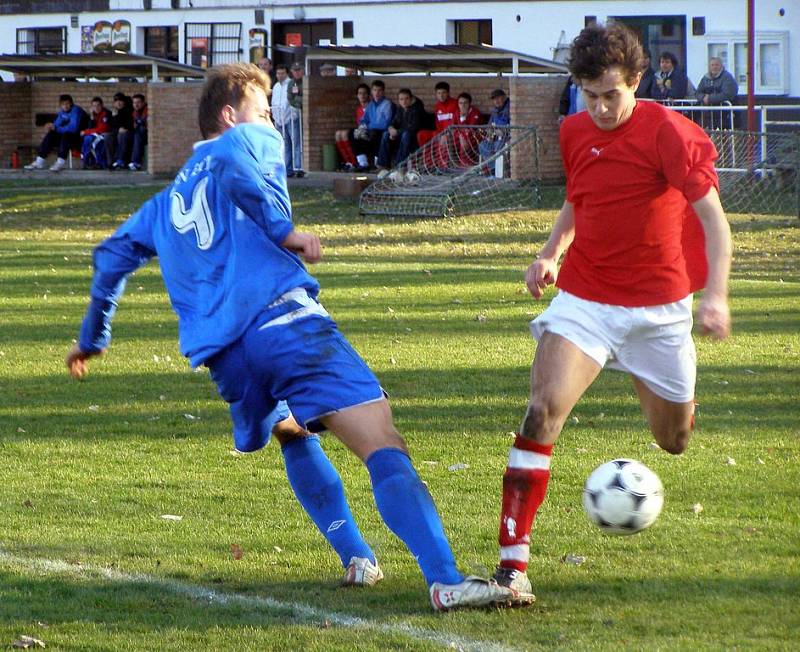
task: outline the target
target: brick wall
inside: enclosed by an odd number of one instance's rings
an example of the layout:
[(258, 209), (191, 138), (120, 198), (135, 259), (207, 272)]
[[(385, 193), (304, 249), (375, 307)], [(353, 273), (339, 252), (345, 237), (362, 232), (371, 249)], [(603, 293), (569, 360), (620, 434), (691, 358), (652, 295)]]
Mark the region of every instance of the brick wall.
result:
[[(26, 145), (32, 143), (31, 124), (29, 119), (31, 102), (32, 83), (0, 83), (0, 168), (10, 168), (12, 153), (18, 145)], [(22, 164), (30, 162), (23, 159)]]
[(148, 170), (150, 174), (162, 176), (174, 174), (191, 154), (193, 144), (201, 138), (197, 119), (198, 107), (202, 84), (197, 82), (175, 83), (158, 82), (149, 84), (149, 134)]
[[(489, 95), (493, 89), (502, 88), (511, 98), (512, 124), (537, 126), (542, 143), (540, 154), (541, 173), (545, 180), (554, 181), (564, 179), (558, 144), (558, 104), (565, 77), (453, 77), (387, 76), (380, 78), (386, 83), (386, 96), (395, 101), (399, 88), (407, 87), (422, 100), (428, 110), (432, 111), (436, 101), (434, 86), (440, 81), (448, 81), (453, 97), (465, 91), (472, 95), (474, 104), (485, 114), (493, 108)], [(357, 85), (362, 82), (369, 84), (375, 77), (327, 77), (311, 76), (304, 79), (304, 163), (307, 170), (319, 170), (322, 166), (322, 148), (324, 144), (333, 143), (335, 130), (354, 128), (355, 93)]]

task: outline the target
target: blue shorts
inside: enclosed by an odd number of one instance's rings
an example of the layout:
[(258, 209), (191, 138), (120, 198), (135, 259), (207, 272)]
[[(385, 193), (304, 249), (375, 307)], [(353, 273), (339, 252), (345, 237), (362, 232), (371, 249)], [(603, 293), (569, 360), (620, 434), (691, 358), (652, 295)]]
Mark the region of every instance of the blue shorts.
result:
[(383, 399), (385, 395), (376, 377), (339, 331), (336, 324), (316, 301), (304, 294), (299, 302), (291, 300), (275, 302), (261, 314), (240, 339), (205, 362), (221, 396), (229, 404), (232, 421), (235, 448), (242, 452), (256, 451), (268, 443), (274, 425), (292, 414), (300, 425), (313, 432), (325, 430), (320, 418), (354, 406)]

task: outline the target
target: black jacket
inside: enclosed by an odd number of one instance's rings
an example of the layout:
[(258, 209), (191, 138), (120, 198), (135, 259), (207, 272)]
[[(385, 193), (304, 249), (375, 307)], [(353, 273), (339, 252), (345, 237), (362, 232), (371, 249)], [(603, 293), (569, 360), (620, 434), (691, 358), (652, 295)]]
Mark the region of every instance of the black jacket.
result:
[(419, 98), (415, 97), (413, 102), (406, 110), (398, 104), (391, 126), (401, 132), (408, 131), (415, 133), (422, 129), (425, 116), (425, 108), (423, 102)]

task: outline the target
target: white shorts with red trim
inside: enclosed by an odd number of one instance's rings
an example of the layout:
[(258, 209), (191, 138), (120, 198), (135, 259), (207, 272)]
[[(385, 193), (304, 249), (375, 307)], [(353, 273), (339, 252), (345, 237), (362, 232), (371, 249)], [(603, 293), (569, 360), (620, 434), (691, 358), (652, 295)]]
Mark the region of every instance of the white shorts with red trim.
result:
[(696, 351), (691, 335), (692, 324), (692, 294), (674, 303), (642, 307), (624, 307), (589, 301), (560, 290), (547, 309), (530, 324), (532, 336), (538, 341), (545, 331), (560, 335), (575, 345), (600, 366), (628, 372), (642, 381), (658, 396), (671, 402), (684, 403), (694, 400), (696, 376)]

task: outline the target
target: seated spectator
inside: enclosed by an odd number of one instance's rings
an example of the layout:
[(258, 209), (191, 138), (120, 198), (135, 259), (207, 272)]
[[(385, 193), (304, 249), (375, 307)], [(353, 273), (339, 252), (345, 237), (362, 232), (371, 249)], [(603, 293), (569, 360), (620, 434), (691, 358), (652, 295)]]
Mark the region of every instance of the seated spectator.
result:
[(709, 71), (700, 81), (697, 87), (696, 94), (698, 102), (704, 105), (720, 105), (725, 102), (734, 103), (738, 94), (738, 85), (732, 74), (724, 69), (722, 60), (716, 56), (709, 60)]
[(566, 117), (586, 109), (584, 98), (580, 88), (570, 74), (562, 92), (559, 103), (559, 116), (558, 123), (561, 124)]
[(130, 155), (129, 147), (130, 141), (128, 132), (133, 130), (133, 115), (132, 100), (123, 93), (119, 92), (113, 96), (113, 107), (109, 122), (110, 130), (104, 134), (106, 149), (109, 160), (113, 162), (111, 166), (112, 170), (125, 168)]
[[(493, 104), (488, 123), (489, 127), (508, 127), (510, 123), (510, 101), (503, 89), (495, 89), (490, 96)], [(488, 129), (485, 138), (479, 143), (479, 154), (482, 161), (488, 160), (503, 148), (508, 138), (507, 129)], [(495, 165), (495, 172), (504, 172), (502, 164), (499, 166)], [(484, 171), (489, 172), (488, 168)]]
[(412, 94), (411, 89), (403, 88), (398, 93), (398, 106), (393, 119), (387, 130), (382, 136), (377, 159), (378, 169), (378, 177), (383, 178), (387, 173), (394, 155), (397, 166), (408, 158), (408, 157), (417, 147), (417, 135), (425, 117), (425, 108), (423, 102)]
[(109, 130), (109, 113), (105, 108), (102, 98), (94, 97), (91, 103), (90, 120), (87, 128), (81, 131), (82, 143), (81, 156), (83, 169), (105, 169), (108, 165), (103, 134)]
[[(479, 129), (457, 129), (454, 135), (455, 154), (459, 167), (470, 167), (478, 163), (478, 144), (480, 140)], [(459, 109), (456, 121), (456, 126), (471, 126), (480, 125), (486, 122), (484, 115), (472, 104), (472, 96), (465, 91), (458, 96), (457, 101)]]
[(142, 163), (144, 155), (144, 151), (148, 140), (148, 109), (144, 94), (138, 93), (133, 95), (132, 99), (133, 105), (133, 129), (131, 135), (132, 139), (131, 158), (128, 168), (133, 171), (138, 171), (142, 169)]
[(650, 88), (650, 94), (653, 99), (661, 101), (666, 101), (682, 99), (686, 98), (688, 85), (688, 79), (685, 73), (679, 70), (677, 57), (673, 53), (665, 51), (661, 55), (659, 64), (660, 66), (660, 71), (656, 73)]
[[(352, 147), (354, 129), (344, 129), (335, 131), (335, 145), (346, 170), (351, 170), (358, 166), (355, 154)], [(358, 85), (357, 90), (357, 104), (355, 110), (355, 124), (357, 128), (360, 124), (370, 100), (370, 87), (363, 83)]]
[(74, 103), (72, 96), (68, 94), (63, 94), (59, 96), (60, 109), (54, 121), (45, 125), (45, 134), (38, 151), (36, 159), (24, 168), (29, 170), (45, 168), (45, 159), (52, 150), (57, 149), (57, 159), (50, 169), (52, 171), (60, 171), (65, 167), (67, 158), (72, 150), (80, 150), (82, 144), (80, 132), (88, 123), (88, 116), (82, 108)]
[(328, 63), (323, 63), (320, 67), (319, 72), (320, 70), (320, 76), (324, 76), (327, 77), (332, 76), (336, 76), (336, 66)]
[(356, 154), (357, 161), (361, 170), (369, 169), (375, 160), (383, 135), (388, 129), (394, 116), (395, 106), (385, 95), (385, 83), (380, 80), (374, 80), (371, 85), (371, 91), (372, 99), (367, 106), (362, 119), (354, 134), (353, 148)]
[(643, 58), (642, 75), (639, 84), (635, 93), (636, 98), (646, 99), (651, 98), (651, 87), (655, 76), (655, 72), (651, 66), (651, 54), (649, 49), (643, 48), (644, 60)]
[(458, 101), (450, 96), (450, 85), (446, 82), (438, 82), (435, 87), (435, 93), (437, 101), (434, 108), (435, 115), (434, 130), (421, 130), (418, 134), (418, 144), (422, 146), (431, 140), (436, 134), (440, 133), (450, 126), (455, 123), (458, 113)]

